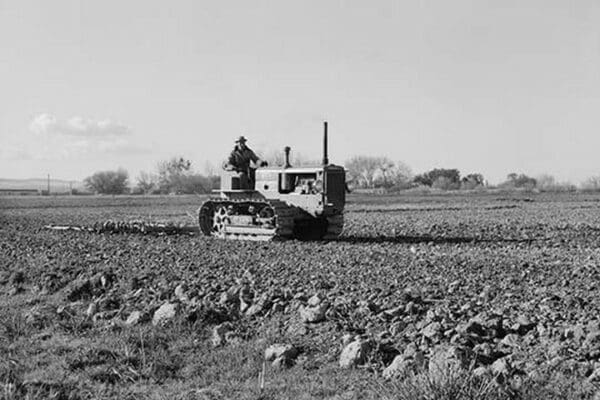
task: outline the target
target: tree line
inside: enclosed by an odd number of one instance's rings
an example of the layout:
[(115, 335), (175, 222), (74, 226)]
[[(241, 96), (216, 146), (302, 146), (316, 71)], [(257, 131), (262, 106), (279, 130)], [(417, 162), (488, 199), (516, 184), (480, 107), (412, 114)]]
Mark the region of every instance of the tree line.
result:
[(219, 186), (219, 176), (210, 168), (203, 174), (192, 170), (192, 162), (182, 157), (175, 157), (159, 162), (156, 167), (156, 171), (152, 172), (142, 171), (136, 178), (132, 186), (127, 171), (121, 168), (111, 171), (100, 171), (84, 179), (84, 184), (90, 191), (101, 194), (124, 194), (128, 193), (135, 194), (204, 194)]
[[(413, 176), (411, 169), (403, 162), (395, 162), (386, 157), (360, 156), (354, 156), (344, 165), (347, 169), (347, 180), (350, 186), (359, 189), (384, 189), (389, 191), (409, 189), (423, 187), (444, 190), (470, 190), (489, 186), (483, 174), (474, 172), (463, 175), (457, 168), (436, 168)], [(509, 189), (516, 189), (520, 188), (531, 189), (538, 187), (537, 180), (524, 174), (511, 173), (498, 187)]]
[[(457, 168), (437, 168), (415, 175), (411, 171), (410, 167), (401, 161), (395, 162), (387, 157), (359, 155), (351, 158), (344, 163), (347, 173), (346, 179), (350, 190), (367, 190), (398, 191), (417, 188), (429, 188), (439, 190), (471, 190), (491, 187), (481, 173), (473, 172), (463, 175)], [(142, 171), (131, 183), (127, 170), (121, 169), (97, 172), (83, 180), (85, 185), (92, 192), (102, 194), (206, 194), (219, 187), (220, 177), (213, 167), (207, 164), (204, 173), (197, 172), (192, 166), (192, 162), (182, 157), (174, 157), (168, 160), (160, 161), (153, 172)], [(578, 187), (569, 183), (559, 182), (550, 175), (542, 175), (535, 178), (521, 173), (510, 173), (503, 182), (494, 187), (504, 189), (560, 191), (589, 190), (600, 190), (600, 177), (591, 177)], [(271, 166), (283, 166), (283, 158), (278, 154), (273, 153), (267, 157)], [(298, 166), (318, 164), (318, 161), (306, 159), (297, 154), (294, 165)]]

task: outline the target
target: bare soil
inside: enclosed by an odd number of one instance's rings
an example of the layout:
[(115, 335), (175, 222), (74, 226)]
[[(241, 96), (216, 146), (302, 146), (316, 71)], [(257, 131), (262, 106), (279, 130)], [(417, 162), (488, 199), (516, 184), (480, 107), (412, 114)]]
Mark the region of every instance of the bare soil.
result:
[[(437, 195), (349, 196), (344, 233), (339, 240), (327, 242), (290, 241), (262, 243), (218, 240), (196, 235), (101, 234), (43, 229), (48, 224), (92, 225), (105, 219), (193, 224), (202, 197), (0, 197), (0, 382), (3, 398), (405, 398), (408, 389), (401, 384), (431, 373), (427, 364), (441, 348), (457, 348), (470, 354), (463, 371), (471, 377), (474, 372), (493, 387), (494, 398), (594, 398), (600, 371), (600, 194), (473, 193)], [(386, 367), (411, 345), (425, 357), (421, 365), (412, 365), (410, 373), (385, 381), (381, 376)], [(356, 339), (370, 344), (368, 356), (353, 368), (343, 369), (337, 364), (345, 344)], [(281, 369), (264, 360), (264, 349), (275, 343), (293, 344), (299, 354)], [(324, 317), (312, 323), (302, 320), (303, 313), (314, 294), (326, 305)], [(213, 345), (213, 329), (221, 324), (231, 333), (217, 346)], [(173, 304), (174, 316), (153, 322), (159, 307)], [(137, 311), (140, 319), (127, 321)]]

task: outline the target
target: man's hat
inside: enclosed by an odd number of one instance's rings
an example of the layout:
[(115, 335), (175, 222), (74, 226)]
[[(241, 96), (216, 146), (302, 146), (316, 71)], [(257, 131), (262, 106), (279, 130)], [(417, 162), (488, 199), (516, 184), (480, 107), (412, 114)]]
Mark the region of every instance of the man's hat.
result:
[(237, 143), (242, 142), (242, 143), (247, 141), (245, 137), (243, 136), (239, 136), (236, 140), (235, 142)]

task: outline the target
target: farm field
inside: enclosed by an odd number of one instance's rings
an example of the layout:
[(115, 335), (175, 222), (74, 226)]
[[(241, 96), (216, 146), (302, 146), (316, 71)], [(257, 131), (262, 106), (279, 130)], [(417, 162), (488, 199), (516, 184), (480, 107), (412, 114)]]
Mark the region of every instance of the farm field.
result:
[(103, 234), (43, 229), (48, 224), (89, 226), (105, 220), (163, 222), (192, 225), (202, 198), (195, 196), (137, 197), (0, 197), (0, 381), (2, 398), (53, 398), (310, 399), (441, 398), (596, 398), (600, 377), (600, 194), (471, 193), (434, 195), (349, 195), (343, 236), (331, 242), (257, 242), (223, 241), (196, 235)]

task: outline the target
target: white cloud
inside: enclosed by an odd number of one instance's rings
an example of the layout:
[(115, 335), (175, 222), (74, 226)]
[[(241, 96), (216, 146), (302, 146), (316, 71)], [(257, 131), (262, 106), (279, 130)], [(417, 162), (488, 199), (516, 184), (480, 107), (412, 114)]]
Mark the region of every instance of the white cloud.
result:
[(61, 120), (52, 115), (44, 113), (36, 116), (30, 124), (31, 131), (39, 135), (59, 135), (81, 137), (116, 137), (129, 135), (131, 132), (128, 127), (120, 123), (110, 120), (95, 120), (78, 116), (72, 117), (66, 120)]
[(20, 137), (17, 142), (13, 143), (10, 149), (13, 158), (19, 153), (21, 159), (27, 154), (31, 158), (38, 160), (60, 160), (120, 156), (124, 155), (143, 154), (151, 151), (147, 146), (134, 143), (135, 139), (132, 134), (132, 130), (128, 126), (109, 120), (95, 120), (78, 116), (61, 120), (53, 115), (44, 113), (37, 116), (32, 120), (29, 126), (31, 134)]

